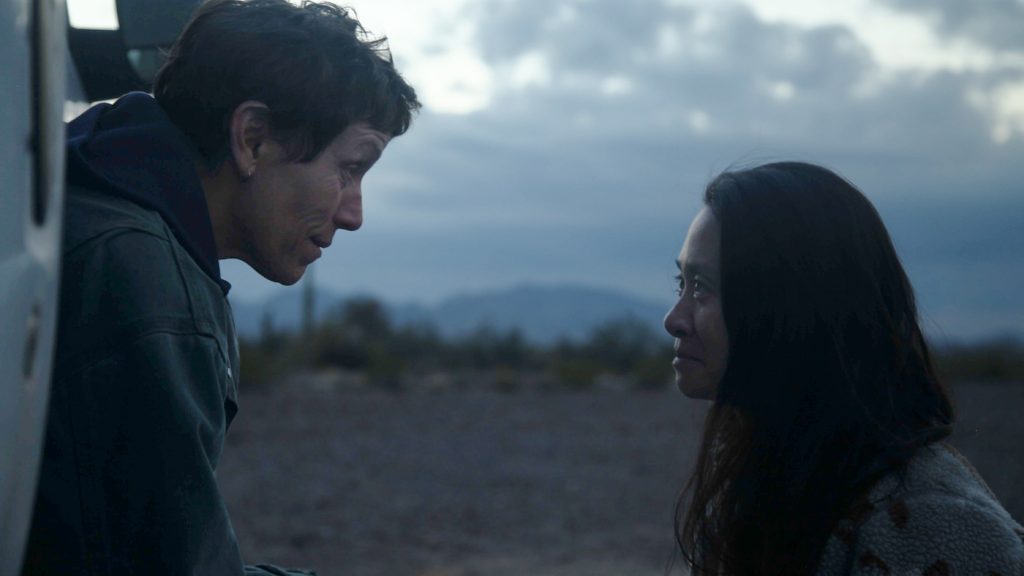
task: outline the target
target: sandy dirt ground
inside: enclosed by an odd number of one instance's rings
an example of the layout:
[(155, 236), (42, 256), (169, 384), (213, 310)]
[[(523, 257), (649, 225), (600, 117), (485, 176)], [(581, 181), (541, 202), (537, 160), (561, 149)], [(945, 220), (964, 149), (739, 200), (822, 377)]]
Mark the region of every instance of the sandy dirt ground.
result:
[[(478, 392), (396, 393), (319, 389), (299, 384), (241, 395), (241, 411), (230, 433), (218, 475), (246, 561), (316, 569), (321, 576), (348, 575), (491, 576), (662, 575), (673, 557), (672, 522), (674, 501), (694, 458), (704, 409), (669, 389), (661, 392), (520, 393)], [(961, 422), (954, 442), (972, 460), (1003, 503), (1019, 521), (1024, 515), (1024, 385), (982, 385), (957, 387)]]

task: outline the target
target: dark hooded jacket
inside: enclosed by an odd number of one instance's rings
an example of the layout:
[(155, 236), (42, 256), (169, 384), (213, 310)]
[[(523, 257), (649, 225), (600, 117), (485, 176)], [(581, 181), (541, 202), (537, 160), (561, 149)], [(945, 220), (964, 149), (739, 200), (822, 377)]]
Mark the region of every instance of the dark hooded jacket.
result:
[(240, 576), (246, 573), (287, 573), (273, 568), (243, 568), (236, 539), (214, 476), (227, 431), (236, 410), (239, 358), (231, 312), (226, 297), (229, 285), (221, 279), (212, 226), (196, 168), (196, 152), (150, 95), (132, 92), (112, 104), (99, 104), (67, 125), (67, 188), (57, 342), (47, 428), (33, 521), (22, 573), (32, 575), (151, 575)]

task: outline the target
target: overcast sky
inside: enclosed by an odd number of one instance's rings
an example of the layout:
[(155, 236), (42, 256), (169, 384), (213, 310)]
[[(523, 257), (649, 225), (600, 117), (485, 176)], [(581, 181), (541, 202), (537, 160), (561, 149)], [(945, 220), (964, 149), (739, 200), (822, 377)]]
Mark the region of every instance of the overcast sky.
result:
[[(368, 0), (350, 2), (369, 31), (388, 36), (398, 68), (418, 90), (425, 105), (409, 133), (395, 140), (364, 183), (365, 225), (355, 234), (342, 232), (315, 268), (317, 283), (341, 292), (368, 291), (392, 300), (432, 302), (451, 294), (528, 283), (594, 285), (671, 303), (673, 263), (707, 180), (726, 167), (785, 159), (821, 162), (851, 179), (875, 203), (889, 227), (919, 296), (928, 332), (953, 340), (1024, 330), (1024, 7), (1022, 0), (806, 0), (745, 2), (724, 0)], [(238, 299), (257, 299), (279, 289), (233, 261), (223, 267)]]

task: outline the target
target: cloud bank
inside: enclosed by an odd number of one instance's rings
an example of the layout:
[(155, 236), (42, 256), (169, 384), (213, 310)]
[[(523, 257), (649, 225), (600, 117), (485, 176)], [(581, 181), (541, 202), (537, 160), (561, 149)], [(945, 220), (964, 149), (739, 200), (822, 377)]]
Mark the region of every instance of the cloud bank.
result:
[[(1018, 2), (937, 5), (916, 0), (884, 0), (882, 6), (921, 18), (942, 38), (965, 38), (995, 55), (988, 66), (891, 70), (851, 26), (833, 23), (815, 26), (761, 18), (745, 4), (639, 0), (625, 4), (607, 1), (490, 0), (465, 4), (446, 19), (435, 22), (436, 53), (396, 58), (421, 63), (407, 76), (427, 83), (426, 107), (409, 134), (395, 141), (365, 183), (366, 225), (358, 234), (341, 236), (317, 268), (318, 281), (332, 288), (373, 291), (391, 299), (435, 301), (446, 295), (528, 282), (592, 284), (671, 301), (672, 264), (706, 180), (729, 166), (792, 158), (824, 163), (848, 177), (875, 202), (889, 226), (914, 282), (931, 332), (947, 338), (976, 337), (999, 332), (1024, 332), (1024, 314), (1014, 295), (1024, 292), (1022, 216), (1024, 212), (1024, 92), (1013, 92), (1024, 80), (1024, 44), (1009, 29), (1022, 10)], [(241, 297), (261, 290), (255, 277), (232, 265)], [(455, 30), (460, 41), (443, 40)]]

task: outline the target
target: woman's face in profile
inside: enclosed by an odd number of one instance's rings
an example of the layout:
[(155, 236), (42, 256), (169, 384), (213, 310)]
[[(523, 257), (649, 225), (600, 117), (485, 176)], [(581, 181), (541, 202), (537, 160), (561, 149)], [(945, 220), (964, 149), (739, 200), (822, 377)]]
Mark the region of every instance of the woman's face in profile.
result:
[(665, 329), (675, 338), (675, 356), (673, 364), (677, 386), (689, 398), (713, 400), (718, 386), (727, 366), (729, 342), (722, 310), (720, 283), (720, 248), (721, 238), (720, 225), (709, 208), (705, 207), (696, 217), (691, 225), (677, 262), (680, 271), (678, 292), (679, 298), (664, 320)]

